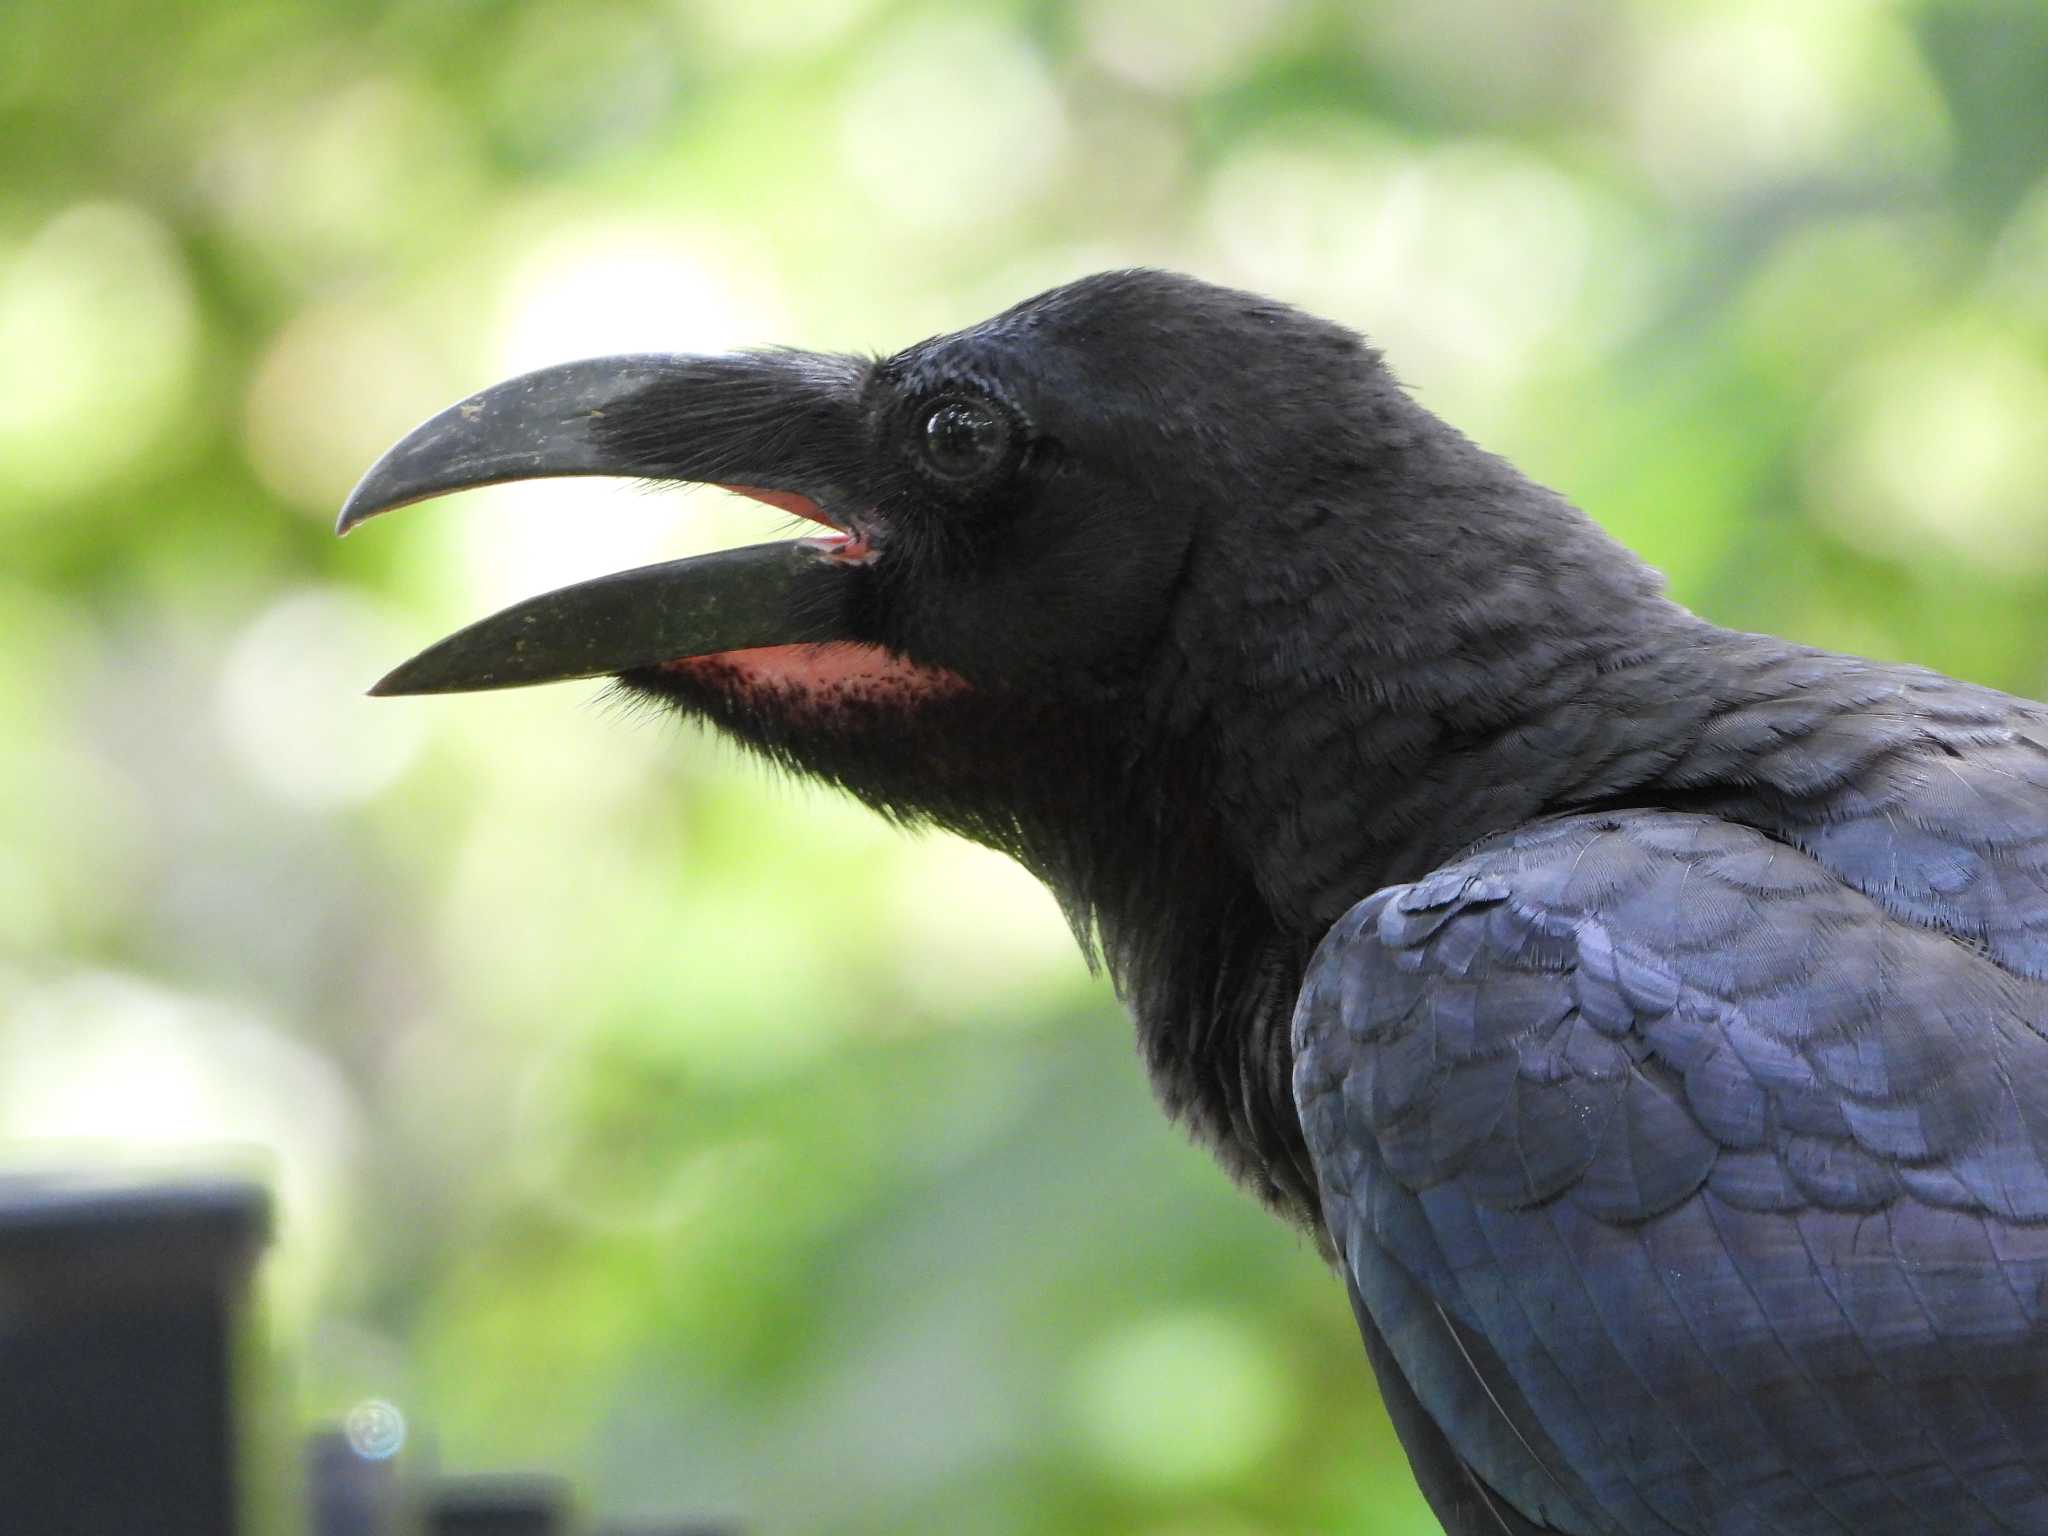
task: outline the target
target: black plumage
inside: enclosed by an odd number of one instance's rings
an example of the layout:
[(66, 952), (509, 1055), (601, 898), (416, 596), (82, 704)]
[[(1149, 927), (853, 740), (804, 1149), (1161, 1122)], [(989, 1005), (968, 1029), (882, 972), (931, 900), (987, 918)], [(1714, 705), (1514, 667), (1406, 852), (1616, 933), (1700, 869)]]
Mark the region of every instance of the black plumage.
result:
[(394, 673), (387, 691), (430, 691), (610, 671), (904, 821), (944, 826), (1010, 852), (1047, 880), (1116, 978), (1162, 1101), (1272, 1207), (1315, 1232), (1345, 1272), (1372, 1363), (1425, 1490), (1451, 1532), (1758, 1534), (2048, 1530), (2048, 709), (1958, 681), (1717, 628), (1667, 601), (1658, 578), (1581, 514), (1415, 405), (1358, 336), (1280, 304), (1164, 274), (1130, 271), (1082, 281), (889, 359), (606, 359), (497, 386), (425, 426), (366, 477), (343, 522), (457, 485), (538, 473), (618, 473), (741, 484), (838, 530), (819, 543), (684, 563), (488, 620)]

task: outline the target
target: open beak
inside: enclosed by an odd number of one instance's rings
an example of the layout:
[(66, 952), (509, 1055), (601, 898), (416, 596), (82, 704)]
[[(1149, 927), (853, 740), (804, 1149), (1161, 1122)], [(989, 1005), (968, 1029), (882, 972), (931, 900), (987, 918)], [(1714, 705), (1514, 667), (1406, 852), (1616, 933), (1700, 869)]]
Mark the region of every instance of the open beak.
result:
[[(844, 528), (848, 469), (860, 463), (860, 360), (793, 352), (717, 356), (647, 355), (600, 358), (546, 368), (492, 386), (434, 416), (394, 445), (364, 476), (341, 508), (339, 534), (382, 512), (461, 489), (532, 478), (585, 475), (724, 484), (836, 528)], [(379, 695), (471, 691), (621, 673), (674, 660), (764, 646), (849, 640), (857, 567), (815, 542), (799, 541), (755, 546), (616, 573), (529, 599), (447, 637), (393, 671), (370, 690)]]

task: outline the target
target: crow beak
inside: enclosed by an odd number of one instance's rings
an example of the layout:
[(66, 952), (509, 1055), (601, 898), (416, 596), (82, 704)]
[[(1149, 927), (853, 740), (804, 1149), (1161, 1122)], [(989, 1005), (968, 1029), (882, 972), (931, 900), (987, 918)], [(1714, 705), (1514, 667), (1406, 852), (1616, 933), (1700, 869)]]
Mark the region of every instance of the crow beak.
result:
[[(370, 468), (341, 509), (338, 534), (384, 511), (462, 489), (523, 479), (586, 475), (725, 484), (841, 528), (848, 470), (860, 461), (859, 395), (864, 368), (857, 359), (786, 352), (709, 357), (645, 355), (595, 359), (547, 368), (497, 384), (443, 411), (407, 435)], [(753, 647), (847, 640), (856, 568), (812, 543), (792, 542), (757, 546), (616, 573), (527, 600), (450, 636), (396, 669), (370, 690), (379, 695), (472, 691), (614, 674), (676, 660)]]

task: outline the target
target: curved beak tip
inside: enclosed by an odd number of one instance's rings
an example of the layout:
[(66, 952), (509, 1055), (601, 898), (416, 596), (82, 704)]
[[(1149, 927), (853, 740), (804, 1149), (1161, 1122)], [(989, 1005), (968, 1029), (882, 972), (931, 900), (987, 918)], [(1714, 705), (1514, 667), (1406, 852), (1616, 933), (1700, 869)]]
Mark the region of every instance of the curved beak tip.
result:
[(377, 509), (368, 504), (368, 498), (362, 495), (362, 487), (360, 483), (344, 502), (339, 512), (334, 528), (336, 537), (345, 537), (359, 524), (375, 514)]
[(385, 512), (467, 487), (459, 476), (450, 476), (444, 484), (440, 477), (405, 473), (401, 460), (407, 456), (406, 452), (429, 428), (423, 427), (395, 446), (371, 465), (351, 490), (339, 510), (334, 529), (336, 536), (345, 536), (362, 523)]

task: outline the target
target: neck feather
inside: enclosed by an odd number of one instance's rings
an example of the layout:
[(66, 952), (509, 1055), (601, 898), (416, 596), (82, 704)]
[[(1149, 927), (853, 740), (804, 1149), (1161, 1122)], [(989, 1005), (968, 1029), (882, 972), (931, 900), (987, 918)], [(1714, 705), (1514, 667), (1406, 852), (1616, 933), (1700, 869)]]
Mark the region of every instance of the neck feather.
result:
[(1120, 857), (1148, 875), (1106, 887), (1088, 900), (1163, 1102), (1275, 1208), (1314, 1228), (1320, 1219), (1292, 1100), (1291, 1013), (1309, 955), (1328, 927), (1353, 903), (1388, 882), (1417, 877), (1483, 836), (1568, 807), (1607, 802), (1651, 781), (1686, 749), (1709, 705), (1687, 671), (1709, 672), (1716, 631), (1662, 598), (1660, 579), (1573, 508), (1446, 430), (1406, 443), (1374, 471), (1404, 499), (1354, 481), (1268, 514), (1256, 538), (1201, 551), (1149, 690), (1145, 781), (1169, 786), (1147, 820), (1127, 819)]

